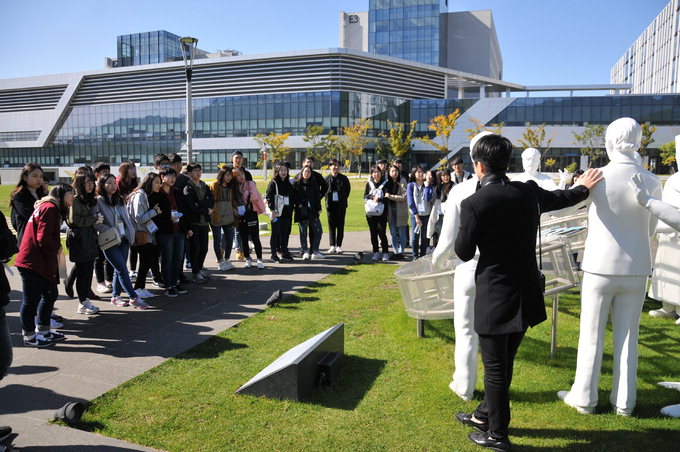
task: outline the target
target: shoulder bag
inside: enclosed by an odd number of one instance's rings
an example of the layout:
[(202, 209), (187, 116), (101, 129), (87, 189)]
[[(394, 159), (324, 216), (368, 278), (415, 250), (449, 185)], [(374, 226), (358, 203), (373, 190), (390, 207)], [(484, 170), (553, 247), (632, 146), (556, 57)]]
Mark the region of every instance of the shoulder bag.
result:
[[(384, 203), (376, 201), (372, 199), (365, 199), (365, 212), (367, 216), (381, 216), (384, 212)], [(369, 181), (371, 188), (369, 195), (371, 198), (373, 197), (384, 198), (383, 188), (386, 183), (386, 181), (376, 188), (373, 181)]]

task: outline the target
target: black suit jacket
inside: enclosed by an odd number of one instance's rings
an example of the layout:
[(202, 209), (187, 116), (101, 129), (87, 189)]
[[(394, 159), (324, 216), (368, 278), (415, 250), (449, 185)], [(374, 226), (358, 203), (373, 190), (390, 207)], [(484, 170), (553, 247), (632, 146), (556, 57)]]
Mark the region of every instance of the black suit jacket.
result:
[(479, 334), (504, 334), (523, 331), (529, 326), (534, 326), (547, 319), (543, 294), (539, 283), (535, 249), (540, 207), (540, 213), (571, 206), (586, 199), (590, 193), (583, 185), (570, 190), (545, 191), (534, 182), (512, 182), (504, 175), (487, 174), (483, 179), (477, 192), (463, 201), (461, 205), (461, 222), (455, 245), (455, 252), (464, 262), (473, 258), (478, 246), (480, 255), (476, 271), (476, 294), (474, 310), (474, 329)]

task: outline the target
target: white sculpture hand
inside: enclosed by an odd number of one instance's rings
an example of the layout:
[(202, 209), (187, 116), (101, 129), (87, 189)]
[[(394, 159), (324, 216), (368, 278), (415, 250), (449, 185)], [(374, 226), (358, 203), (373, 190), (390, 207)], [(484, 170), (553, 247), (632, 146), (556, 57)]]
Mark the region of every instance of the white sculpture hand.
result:
[(566, 169), (560, 170), (559, 168), (558, 171), (560, 178), (560, 186), (565, 186), (570, 174)]
[(651, 198), (649, 195), (647, 187), (640, 174), (636, 174), (632, 176), (630, 181), (628, 181), (628, 185), (630, 186), (634, 193), (637, 201), (641, 206), (645, 207)]

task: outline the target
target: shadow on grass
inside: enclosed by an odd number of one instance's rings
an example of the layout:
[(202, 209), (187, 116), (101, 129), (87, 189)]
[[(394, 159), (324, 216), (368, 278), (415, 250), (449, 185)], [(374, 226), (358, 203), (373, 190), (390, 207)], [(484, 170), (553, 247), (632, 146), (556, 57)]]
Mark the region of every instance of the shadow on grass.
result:
[(245, 344), (232, 342), (231, 340), (219, 336), (215, 336), (187, 351), (176, 356), (175, 359), (210, 359), (219, 358), (224, 353), (233, 350), (249, 347)]
[(680, 432), (671, 428), (667, 430), (657, 429), (652, 429), (640, 431), (623, 430), (603, 431), (587, 431), (567, 429), (549, 429), (545, 428), (537, 429), (513, 429), (511, 431), (511, 436), (526, 439), (534, 438), (539, 439), (551, 439), (560, 440), (568, 443), (561, 447), (553, 446), (549, 447), (531, 446), (513, 444), (513, 450), (520, 451), (582, 451), (586, 452), (603, 451), (621, 451), (672, 450), (671, 445), (680, 443)]
[(354, 410), (363, 399), (381, 373), (387, 362), (383, 360), (373, 359), (350, 355), (344, 355), (342, 359), (342, 368), (340, 378), (331, 385), (312, 392), (304, 398), (302, 402), (323, 406), (329, 408), (334, 408), (346, 410)]

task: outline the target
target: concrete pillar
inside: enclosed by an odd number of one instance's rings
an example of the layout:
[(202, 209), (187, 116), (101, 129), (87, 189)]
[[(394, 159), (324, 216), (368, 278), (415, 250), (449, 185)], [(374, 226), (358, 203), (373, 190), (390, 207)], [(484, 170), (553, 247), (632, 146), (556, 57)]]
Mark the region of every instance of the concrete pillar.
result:
[(485, 88), (486, 88), (484, 84), (480, 85), (479, 94), (480, 99), (485, 98), (486, 96), (486, 92)]
[(462, 99), (462, 97), (463, 99), (465, 94), (464, 90), (464, 87), (461, 85), (459, 85), (458, 88), (458, 98)]

